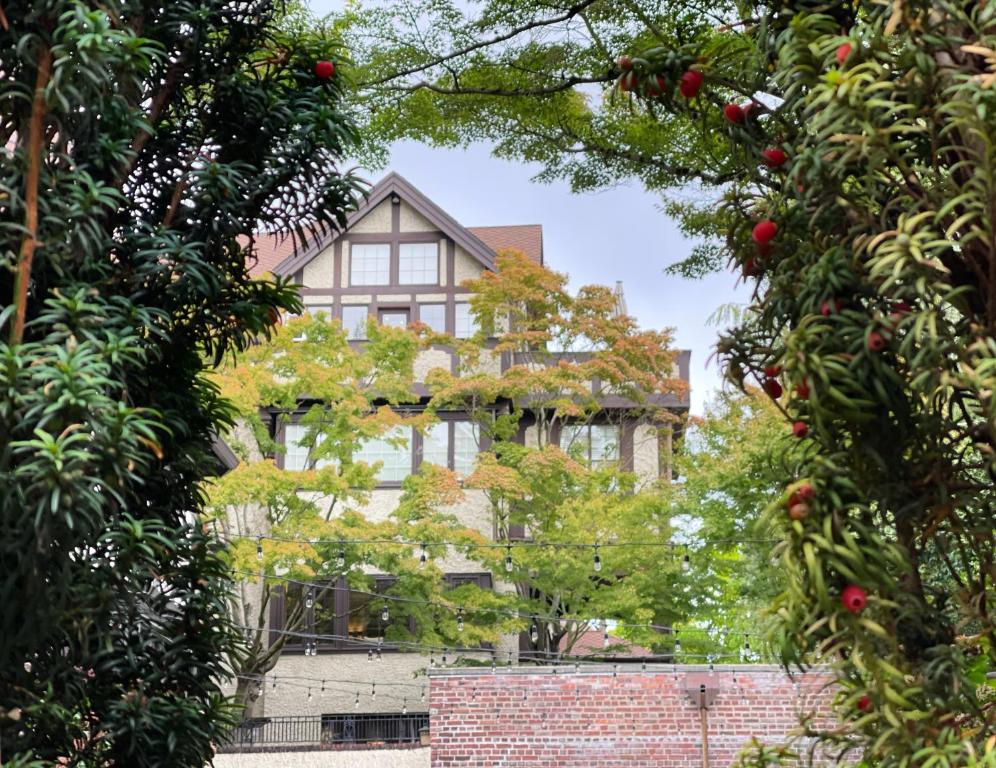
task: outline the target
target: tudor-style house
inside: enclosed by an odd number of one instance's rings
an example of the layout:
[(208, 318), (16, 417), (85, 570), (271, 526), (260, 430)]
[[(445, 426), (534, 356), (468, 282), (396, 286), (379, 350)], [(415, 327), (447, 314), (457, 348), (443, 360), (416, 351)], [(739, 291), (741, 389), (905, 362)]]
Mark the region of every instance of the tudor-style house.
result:
[[(351, 339), (363, 343), (369, 315), (384, 325), (404, 326), (416, 321), (459, 338), (472, 336), (476, 329), (463, 282), (495, 267), (496, 251), (511, 248), (542, 264), (545, 259), (541, 225), (464, 227), (403, 178), (393, 172), (374, 186), (364, 204), (350, 216), (343, 232), (313, 241), (295, 253), (289, 240), (259, 239), (252, 271), (292, 277), (308, 310), (341, 320)], [(324, 642), (317, 657), (305, 657), (305, 645), (289, 643), (272, 673), (279, 679), (320, 679), (350, 681), (350, 687), (330, 683), (323, 697), (315, 687), (309, 701), (301, 686), (265, 686), (252, 714), (257, 717), (320, 716), (335, 724), (348, 715), (359, 741), (362, 729), (395, 717), (401, 722), (402, 701), (384, 694), (375, 700), (366, 694), (372, 683), (396, 681), (418, 682), (412, 675), (427, 665), (425, 656), (397, 651), (385, 652), (379, 663), (368, 663), (368, 646), (349, 643), (384, 637), (379, 612), (362, 609), (372, 596), (342, 587), (329, 591), (328, 621), (310, 628), (314, 633), (345, 638)], [(382, 439), (369, 440), (358, 459), (382, 463), (377, 484), (363, 513), (372, 520), (383, 519), (397, 506), (401, 481), (425, 461), (445, 465), (460, 475), (471, 472), (480, 447), (476, 428), (457, 414), (444, 414), (439, 423), (423, 435), (416, 433), (403, 449)], [(613, 460), (653, 482), (670, 472), (670, 442), (646, 424), (587, 425), (585, 434), (592, 460)], [(461, 522), (492, 538), (495, 534), (490, 509), (481, 492), (469, 491), (457, 512)], [(485, 588), (506, 589), (499, 574), (479, 573), (480, 565), (454, 555), (444, 563), (453, 583), (470, 580)], [(291, 422), (275, 426), (277, 437), (286, 448), (276, 459), (285, 468), (303, 469), (307, 454), (295, 444), (301, 428)], [(457, 370), (450, 351), (436, 346), (421, 353), (415, 368), (418, 377), (439, 366)], [(501, 659), (520, 650), (520, 637), (509, 637), (495, 650)], [(689, 355), (686, 351), (678, 355), (676, 377), (687, 382)], [(270, 629), (279, 631), (283, 607), (277, 598), (270, 613)], [(407, 702), (409, 714), (425, 709), (416, 686)], [(688, 412), (687, 394), (666, 403), (678, 415)], [(508, 358), (496, 356), (493, 366), (510, 365)], [(354, 692), (361, 680), (363, 695), (357, 704)], [(387, 585), (391, 574), (376, 577)]]

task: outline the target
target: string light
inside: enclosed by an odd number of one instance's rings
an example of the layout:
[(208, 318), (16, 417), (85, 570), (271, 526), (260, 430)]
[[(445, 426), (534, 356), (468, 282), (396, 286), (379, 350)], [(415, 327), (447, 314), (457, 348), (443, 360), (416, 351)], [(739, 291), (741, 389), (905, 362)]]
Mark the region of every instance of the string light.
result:
[(441, 658), (441, 665), (444, 669), (447, 665), (447, 658), (446, 649), (444, 649)]
[(513, 562), (511, 544), (507, 544), (506, 547), (505, 568), (506, 572), (512, 572), (514, 568), (514, 564)]
[(610, 643), (610, 639), (609, 634), (607, 628), (603, 630), (603, 648), (607, 648)]
[(257, 537), (256, 552), (256, 556), (258, 561), (263, 561), (263, 545), (262, 543), (263, 539), (262, 535)]
[(371, 698), (372, 700), (376, 700), (376, 683), (371, 683)]
[(337, 550), (335, 564), (337, 569), (341, 571), (345, 568), (346, 562), (346, 556), (343, 541), (340, 539), (339, 545), (339, 549)]
[(312, 609), (314, 604), (314, 589), (313, 587), (308, 590), (306, 594), (305, 605), (306, 609)]
[(530, 639), (533, 644), (537, 643), (539, 638), (538, 627), (535, 621), (531, 624), (530, 631)]
[(385, 605), (381, 612), (381, 621), (385, 623), (389, 621), (390, 616), (388, 607)]
[(360, 696), (358, 692), (357, 692), (355, 697), (354, 704), (354, 708), (358, 709), (360, 705)]
[(309, 686), (307, 694), (307, 698), (309, 702), (312, 701), (313, 697), (311, 688)]
[(368, 662), (372, 662), (373, 660), (373, 649), (368, 649), (368, 659), (367, 657)]
[(681, 567), (683, 572), (688, 572), (690, 569), (690, 554), (686, 551), (683, 557)]
[(464, 629), (463, 606), (459, 606), (457, 611), (456, 626), (457, 632), (462, 633)]
[(600, 572), (602, 569), (602, 565), (601, 558), (599, 552), (599, 544), (596, 543), (594, 546), (593, 565), (594, 572)]
[(428, 556), (426, 544), (421, 542), (420, 547), (419, 566), (425, 566), (427, 562)]
[(382, 638), (378, 638), (377, 642), (377, 646), (375, 650), (376, 654), (376, 659), (378, 662), (382, 660)]
[(407, 715), (408, 711), (407, 704), (407, 699), (406, 697), (403, 701), (402, 711), (402, 715)]
[(421, 702), (424, 703), (426, 698), (425, 687), (423, 686), (421, 690), (420, 699)]

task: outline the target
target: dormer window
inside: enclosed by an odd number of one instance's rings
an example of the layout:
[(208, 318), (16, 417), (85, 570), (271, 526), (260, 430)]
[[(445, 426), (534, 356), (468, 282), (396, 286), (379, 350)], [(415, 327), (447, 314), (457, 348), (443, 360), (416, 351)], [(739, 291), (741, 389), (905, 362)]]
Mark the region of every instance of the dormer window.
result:
[(390, 245), (386, 243), (379, 244), (353, 244), (351, 249), (350, 266), (350, 284), (355, 285), (388, 285), (390, 281)]

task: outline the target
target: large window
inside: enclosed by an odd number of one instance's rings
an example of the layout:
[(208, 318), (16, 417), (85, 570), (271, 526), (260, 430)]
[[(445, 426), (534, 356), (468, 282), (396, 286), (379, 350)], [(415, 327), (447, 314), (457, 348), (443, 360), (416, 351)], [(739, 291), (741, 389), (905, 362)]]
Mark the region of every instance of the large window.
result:
[(615, 425), (564, 425), (560, 433), (560, 447), (566, 452), (573, 456), (577, 456), (595, 466), (618, 462), (620, 454), (619, 427)]
[(402, 243), (399, 247), (399, 271), (398, 278), (400, 284), (408, 284), (421, 285), (438, 284), (438, 243)]
[(450, 468), (460, 477), (465, 477), (473, 471), (480, 450), (479, 427), (474, 422), (446, 420), (433, 425), (425, 431), (422, 440), (422, 461)]
[(350, 285), (387, 285), (390, 281), (390, 244), (358, 244), (354, 243), (351, 248), (350, 261)]
[(344, 305), (342, 311), (342, 325), (347, 334), (347, 338), (351, 340), (365, 340), (367, 336), (367, 330), (366, 326), (369, 312), (367, 305)]
[(477, 333), (478, 328), (476, 319), (471, 311), (469, 303), (457, 303), (455, 306), (455, 324), (454, 335), (458, 338), (470, 338)]
[(419, 321), (430, 327), (434, 331), (438, 333), (446, 333), (446, 306), (443, 304), (419, 304)]
[(377, 482), (399, 482), (412, 473), (412, 436), (410, 428), (397, 428), (382, 436), (366, 441), (354, 455), (354, 461), (362, 461), (371, 465), (381, 461), (381, 466), (377, 473)]
[[(284, 462), (284, 469), (298, 471), (311, 468), (321, 468), (333, 463), (330, 459), (312, 460), (309, 466), (310, 451), (304, 440), (308, 431), (305, 425), (288, 423), (284, 427), (284, 443), (285, 447)], [(320, 445), (324, 437), (320, 434), (316, 441), (316, 445)]]
[(380, 324), (388, 327), (404, 329), (409, 325), (409, 311), (406, 309), (381, 309), (379, 312), (379, 320)]
[[(416, 630), (414, 618), (409, 615), (410, 607), (403, 601), (384, 599), (378, 596), (389, 594), (396, 580), (394, 576), (383, 574), (369, 577), (365, 586), (350, 588), (344, 577), (309, 585), (291, 582), (274, 592), (270, 610), (271, 643), (279, 639), (281, 631), (293, 621), (300, 621), (293, 637), (287, 638), (286, 650), (300, 652), (313, 641), (321, 651), (350, 650), (367, 653), (374, 650), (398, 650), (386, 640), (392, 626), (406, 628), (410, 633)], [(450, 590), (471, 583), (482, 589), (492, 589), (492, 579), (489, 573), (446, 574), (444, 578)]]

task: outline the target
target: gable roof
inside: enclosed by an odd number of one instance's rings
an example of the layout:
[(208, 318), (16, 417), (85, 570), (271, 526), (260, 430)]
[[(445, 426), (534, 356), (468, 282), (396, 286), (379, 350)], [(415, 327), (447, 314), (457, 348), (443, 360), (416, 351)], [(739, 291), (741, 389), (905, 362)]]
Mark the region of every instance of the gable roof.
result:
[[(291, 253), (276, 264), (270, 271), (279, 276), (291, 275), (300, 269), (319, 253), (344, 234), (355, 224), (379, 204), (395, 194), (418, 212), (488, 269), (494, 268), (495, 251), (474, 234), (464, 227), (396, 172), (391, 172), (372, 187), (363, 203), (347, 217), (347, 226), (343, 232), (327, 233), (307, 243), (295, 253)], [(275, 244), (271, 242), (269, 247), (273, 249)], [(259, 262), (265, 260), (258, 255)]]
[(542, 233), (542, 226), (538, 224), (526, 225), (490, 226), (468, 227), (468, 231), (472, 233), (493, 250), (513, 249), (522, 252), (526, 257), (539, 264), (544, 264)]

